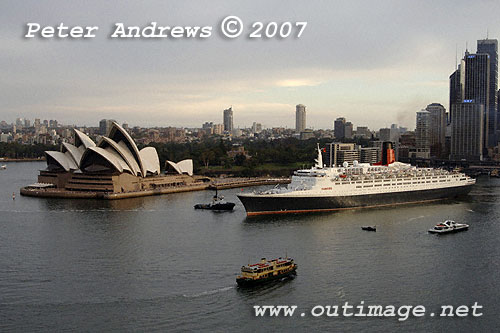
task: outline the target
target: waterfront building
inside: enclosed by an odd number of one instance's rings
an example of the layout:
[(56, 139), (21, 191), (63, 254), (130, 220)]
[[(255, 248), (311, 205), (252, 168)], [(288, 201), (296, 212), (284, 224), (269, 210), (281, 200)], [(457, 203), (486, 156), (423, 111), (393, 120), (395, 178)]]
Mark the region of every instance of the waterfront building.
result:
[[(62, 144), (61, 151), (45, 151), (47, 169), (39, 171), (38, 184), (48, 184), (55, 188), (54, 195), (65, 197), (94, 197), (99, 194), (115, 194), (128, 195), (127, 193), (158, 190), (183, 185), (193, 184), (196, 180), (192, 176), (192, 162), (169, 163), (173, 168), (179, 171), (176, 176), (160, 176), (160, 165), (158, 155), (154, 147), (146, 147), (140, 150), (127, 132), (114, 121), (107, 136), (102, 136), (97, 144), (81, 131), (74, 129), (75, 136), (74, 145), (66, 142)], [(30, 188), (36, 190), (36, 184)], [(28, 190), (23, 194), (30, 195)]]
[(233, 129), (234, 129), (233, 116), (233, 112), (232, 107), (229, 108), (224, 110), (223, 113), (223, 117), (224, 131), (229, 132), (227, 133), (232, 133)]
[(429, 144), (430, 152), (431, 156), (436, 157), (441, 157), (445, 150), (445, 146), (446, 118), (446, 110), (442, 104), (436, 103), (432, 103), (427, 106), (425, 110), (430, 113), (429, 126)]
[(345, 127), (346, 119), (343, 117), (338, 117), (334, 122), (334, 133), (335, 139), (340, 140), (344, 138), (345, 136)]
[(452, 121), (451, 126), (452, 131), (451, 136), (451, 146), (450, 159), (455, 160), (482, 160), (483, 156), (483, 142), (484, 110), (484, 105), (470, 102), (463, 102), (465, 103), (454, 104), (451, 113), (451, 117)]
[(296, 126), (295, 130), (298, 134), (306, 129), (306, 106), (302, 104), (298, 104), (297, 106), (296, 104)]

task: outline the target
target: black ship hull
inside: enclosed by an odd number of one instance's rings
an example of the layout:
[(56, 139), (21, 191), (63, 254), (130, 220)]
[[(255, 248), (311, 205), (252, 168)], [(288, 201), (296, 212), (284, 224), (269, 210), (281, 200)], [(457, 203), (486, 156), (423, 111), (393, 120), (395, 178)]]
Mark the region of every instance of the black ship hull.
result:
[(464, 186), (451, 187), (428, 190), (422, 190), (399, 192), (369, 194), (350, 196), (287, 196), (287, 197), (275, 195), (238, 195), (238, 197), (246, 209), (248, 216), (270, 214), (299, 213), (329, 211), (358, 208), (366, 208), (404, 204), (426, 202), (458, 197), (466, 195), (471, 189), (472, 185), (462, 185)]

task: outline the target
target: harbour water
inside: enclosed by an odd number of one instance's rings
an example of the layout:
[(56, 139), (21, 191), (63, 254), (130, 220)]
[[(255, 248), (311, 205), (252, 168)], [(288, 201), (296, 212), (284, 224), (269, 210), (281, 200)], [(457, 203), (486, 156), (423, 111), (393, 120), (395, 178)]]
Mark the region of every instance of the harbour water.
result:
[[(212, 192), (204, 191), (113, 201), (45, 199), (19, 196), (19, 188), (36, 181), (37, 170), (45, 167), (45, 163), (7, 163), (7, 169), (0, 172), (0, 331), (51, 331), (68, 330), (91, 331), (268, 331), (409, 331), (492, 332), (500, 328), (500, 239), (500, 179), (480, 178), (469, 196), (465, 200), (391, 208), (347, 211), (322, 214), (247, 218), (243, 207), (235, 196), (241, 189), (221, 190), (227, 200), (237, 202), (234, 212), (220, 213), (193, 209), (193, 204), (211, 201)], [(235, 279), (241, 265), (257, 261), (262, 257), (286, 256), (294, 257), (299, 266), (296, 279), (251, 290), (237, 289)], [(367, 305), (424, 305), (428, 311), (424, 317), (410, 317), (404, 322), (397, 318), (349, 317), (313, 317), (309, 312), (315, 305), (358, 305), (362, 301)], [(303, 316), (255, 317), (253, 305), (296, 305)], [(472, 305), (476, 302), (483, 306), (481, 317), (439, 317), (440, 307), (444, 305)], [(444, 218), (470, 224), (469, 231), (441, 236), (428, 234), (427, 230)], [(377, 232), (362, 232), (361, 225), (377, 225)]]

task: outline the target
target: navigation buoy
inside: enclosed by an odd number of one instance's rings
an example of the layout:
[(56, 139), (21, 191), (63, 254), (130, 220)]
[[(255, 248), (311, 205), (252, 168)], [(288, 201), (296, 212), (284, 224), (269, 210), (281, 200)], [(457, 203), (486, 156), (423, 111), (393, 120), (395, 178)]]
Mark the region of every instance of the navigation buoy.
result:
[(12, 195), (12, 199), (15, 200), (15, 192), (13, 192)]

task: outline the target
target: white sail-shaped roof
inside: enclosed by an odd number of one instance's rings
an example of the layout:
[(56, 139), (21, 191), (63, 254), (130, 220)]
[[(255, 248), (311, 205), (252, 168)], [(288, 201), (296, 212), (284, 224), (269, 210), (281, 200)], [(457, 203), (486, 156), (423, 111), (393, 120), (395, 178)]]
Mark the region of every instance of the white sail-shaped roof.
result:
[[(128, 172), (134, 175), (143, 177), (160, 174), (160, 165), (157, 150), (153, 147), (147, 147), (139, 151), (135, 143), (129, 134), (115, 122), (113, 122), (108, 137), (103, 136), (97, 145), (86, 135), (75, 128), (75, 145), (68, 143), (63, 143), (62, 148), (62, 152), (50, 151), (46, 151), (48, 168), (55, 171), (63, 170), (68, 172), (80, 169), (83, 172), (92, 172), (94, 173), (114, 171), (119, 172)], [(192, 162), (185, 164), (179, 163), (180, 169), (179, 173), (188, 173), (192, 176)]]
[(177, 163), (171, 161), (167, 161), (167, 163), (175, 169), (179, 174), (183, 174), (183, 173), (187, 174), (190, 176), (194, 175), (193, 174), (193, 163), (192, 159), (187, 159), (181, 161)]
[(82, 145), (86, 148), (84, 149), (91, 147), (96, 146), (96, 145), (87, 135), (80, 131), (76, 129), (74, 129), (75, 133), (75, 145), (76, 147), (80, 147)]
[(108, 147), (112, 147), (120, 156), (125, 162), (128, 166), (132, 173), (137, 176), (141, 171), (137, 162), (128, 148), (126, 144), (122, 141), (120, 141), (120, 145), (113, 140), (107, 137), (102, 137), (98, 145), (98, 146), (105, 149)]
[(102, 158), (104, 162), (106, 162), (117, 171), (121, 173), (124, 169), (123, 166), (127, 164), (122, 160), (121, 162), (118, 153), (116, 155), (109, 151), (99, 147), (88, 147), (82, 157), (80, 165), (80, 169), (83, 171), (87, 170), (88, 168), (92, 169), (92, 164), (99, 164), (95, 162), (95, 158)]
[(148, 172), (149, 174), (158, 175), (160, 174), (160, 165), (158, 155), (156, 149), (153, 147), (146, 147), (141, 150), (140, 151), (140, 157), (142, 161), (146, 171), (146, 175)]
[(58, 166), (66, 171), (74, 170), (78, 169), (78, 167), (72, 158), (70, 154), (56, 151), (45, 151), (45, 153), (47, 157), (47, 162), (48, 166), (55, 163), (57, 167)]
[(115, 122), (113, 122), (109, 133), (108, 137), (118, 143), (123, 140), (124, 142), (132, 154), (140, 168), (142, 177), (146, 177), (146, 171), (138, 149), (135, 143), (128, 133), (120, 126)]
[(69, 143), (65, 142), (64, 141), (62, 152), (66, 154), (66, 152), (70, 154), (76, 165), (79, 165), (82, 156), (85, 149), (82, 144), (79, 148)]

